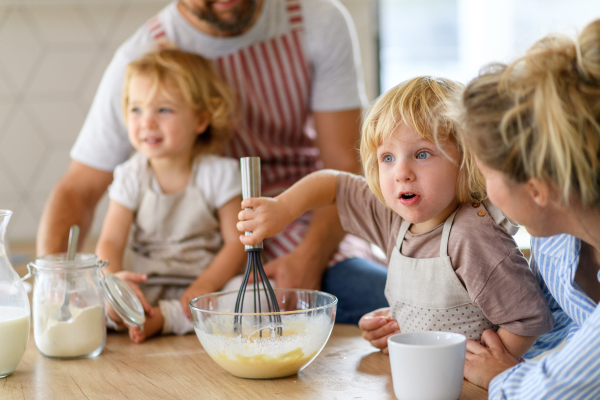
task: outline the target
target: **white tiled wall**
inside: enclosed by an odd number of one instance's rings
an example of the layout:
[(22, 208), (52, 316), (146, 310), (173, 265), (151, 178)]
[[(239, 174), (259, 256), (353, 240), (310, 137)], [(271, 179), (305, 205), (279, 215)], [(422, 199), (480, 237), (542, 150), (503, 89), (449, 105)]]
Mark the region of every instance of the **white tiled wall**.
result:
[[(65, 171), (69, 162), (68, 154), (82, 124), (104, 69), (118, 45), (133, 33), (135, 29), (165, 5), (168, 1), (92, 1), (62, 1), (58, 0), (36, 1), (21, 0), (0, 3), (0, 207), (15, 211), (6, 235), (13, 240), (34, 240), (41, 213), (49, 192)], [(97, 217), (96, 232), (102, 219)]]
[[(14, 214), (8, 229), (7, 237), (17, 240), (34, 240), (44, 204), (50, 191), (64, 173), (69, 163), (68, 153), (82, 125), (103, 71), (119, 44), (127, 38), (141, 25), (170, 1), (162, 0), (0, 0), (0, 208), (13, 210)], [(377, 95), (376, 50), (373, 32), (376, 17), (373, 11), (376, 0), (342, 0), (353, 16), (358, 30), (363, 59), (368, 94), (371, 100)], [(98, 233), (106, 204), (105, 200), (98, 210), (93, 232)]]

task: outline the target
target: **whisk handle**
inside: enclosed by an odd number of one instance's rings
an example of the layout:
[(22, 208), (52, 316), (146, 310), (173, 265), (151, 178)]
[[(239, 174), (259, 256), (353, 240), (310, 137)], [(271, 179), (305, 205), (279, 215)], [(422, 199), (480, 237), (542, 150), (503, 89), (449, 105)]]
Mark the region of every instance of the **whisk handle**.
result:
[[(242, 157), (240, 161), (243, 199), (250, 198), (261, 197), (261, 182), (260, 159), (259, 157)], [(263, 241), (255, 245), (245, 245), (245, 251), (262, 250), (263, 248)], [(250, 236), (253, 232), (245, 232), (245, 236)]]

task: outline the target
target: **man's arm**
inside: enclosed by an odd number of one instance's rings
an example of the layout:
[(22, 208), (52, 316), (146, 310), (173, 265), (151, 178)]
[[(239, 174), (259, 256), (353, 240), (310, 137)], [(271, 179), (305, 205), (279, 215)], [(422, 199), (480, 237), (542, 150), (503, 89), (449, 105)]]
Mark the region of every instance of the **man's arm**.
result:
[(66, 173), (53, 190), (50, 195), (43, 212), (37, 234), (37, 252), (38, 256), (66, 251), (70, 226), (77, 223), (81, 230), (79, 243), (83, 244), (92, 224), (95, 209), (97, 204), (112, 180), (113, 176), (111, 172), (103, 171), (89, 167), (76, 161), (72, 161)]
[(320, 151), (320, 155), (326, 169), (333, 169), (358, 174), (362, 171), (357, 150), (360, 139), (361, 109), (350, 110), (331, 112), (316, 112), (313, 114), (314, 118), (315, 129), (317, 133), (316, 143)]
[[(294, 251), (265, 265), (265, 270), (269, 276), (274, 277), (279, 287), (319, 289), (322, 275), (325, 270), (330, 259), (337, 249), (339, 244), (345, 235), (339, 219), (336, 205), (318, 209), (314, 211), (308, 230), (303, 240)], [(315, 126), (317, 133), (317, 143), (325, 168), (333, 169), (357, 173), (361, 170), (355, 145), (359, 139), (360, 117), (362, 112), (358, 109), (335, 112), (317, 112), (313, 114)]]

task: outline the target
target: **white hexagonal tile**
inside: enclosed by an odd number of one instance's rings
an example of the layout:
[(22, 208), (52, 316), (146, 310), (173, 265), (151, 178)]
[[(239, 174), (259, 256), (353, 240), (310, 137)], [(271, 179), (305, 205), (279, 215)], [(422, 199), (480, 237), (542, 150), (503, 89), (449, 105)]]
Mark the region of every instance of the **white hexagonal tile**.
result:
[(6, 232), (6, 237), (7, 241), (14, 240), (14, 232), (18, 223), (18, 217), (20, 214), (20, 209), (19, 205), (23, 205), (19, 198), (11, 201), (4, 201), (0, 202), (0, 209), (13, 211), (13, 213), (8, 224)]
[(13, 92), (7, 84), (11, 79), (10, 74), (6, 71), (2, 65), (0, 65), (0, 99), (3, 101), (13, 101), (14, 97)]
[[(68, 101), (60, 101), (62, 100), (51, 101), (37, 100), (33, 99), (28, 101), (23, 105), (30, 110), (43, 125), (43, 130), (39, 133), (43, 133), (49, 143), (61, 142), (65, 145), (72, 145), (74, 142), (83, 124), (86, 114), (82, 111), (78, 100)], [(2, 110), (0, 104), (0, 112)]]
[(4, 208), (3, 204), (7, 202), (12, 203), (17, 201), (19, 197), (19, 194), (22, 189), (18, 184), (16, 185), (13, 184), (13, 180), (7, 174), (4, 167), (3, 168), (2, 163), (0, 163), (0, 208)]
[(167, 3), (163, 4), (132, 4), (127, 7), (125, 11), (121, 14), (119, 23), (115, 28), (110, 37), (110, 42), (113, 43), (120, 44), (131, 36), (136, 30), (159, 12)]
[(91, 105), (99, 84), (106, 68), (109, 64), (115, 52), (116, 48), (111, 47), (110, 49), (97, 52), (92, 67), (88, 73), (85, 81), (80, 89), (81, 100), (78, 104), (81, 109), (87, 114)]
[(111, 36), (115, 20), (119, 21), (124, 6), (117, 4), (100, 4), (96, 3), (81, 6), (82, 13), (89, 22), (90, 28), (96, 41), (100, 41), (105, 39), (110, 36)]
[(46, 94), (50, 93), (63, 94), (73, 94), (77, 92), (79, 88), (87, 79), (87, 74), (90, 69), (94, 55), (94, 51), (49, 51), (43, 57), (36, 71), (28, 90), (28, 95)]
[(13, 211), (13, 216), (11, 216), (11, 218), (9, 222), (9, 228), (14, 222), (14, 213), (19, 203), (19, 199), (18, 197), (13, 199), (7, 200), (0, 200), (0, 209)]
[(41, 45), (38, 41), (28, 20), (24, 18), (21, 12), (23, 9), (15, 6), (2, 22), (0, 29), (0, 63), (8, 76), (5, 76), (6, 83), (14, 90), (18, 90), (28, 83), (30, 73), (35, 66), (36, 61), (41, 52)]
[(46, 149), (46, 145), (43, 141), (42, 137), (37, 134), (35, 125), (30, 121), (31, 117), (25, 113), (22, 109), (19, 109), (11, 122), (7, 127), (5, 134), (0, 140), (0, 155), (5, 163), (21, 184), (26, 186), (35, 174)]
[(38, 168), (39, 172), (34, 175), (28, 185), (28, 190), (36, 197), (44, 197), (50, 192), (66, 172), (71, 160), (69, 155), (70, 147), (66, 146), (61, 146), (56, 149), (47, 150), (44, 158)]
[(5, 124), (8, 119), (8, 117), (15, 106), (14, 102), (6, 102), (2, 101), (4, 102), (0, 102), (0, 137), (4, 136), (3, 135), (3, 132), (5, 132)]
[(41, 6), (30, 7), (29, 10), (31, 16), (44, 40), (44, 44), (85, 44), (92, 45), (95, 40), (90, 29), (82, 18), (80, 14), (74, 6), (50, 6), (40, 5)]
[(12, 9), (8, 6), (0, 6), (0, 20), (6, 16), (11, 10)]
[(34, 210), (28, 206), (27, 201), (19, 201), (13, 210), (13, 215), (9, 223), (7, 230), (6, 237), (8, 241), (23, 241), (35, 239), (38, 225), (39, 225), (40, 215)]

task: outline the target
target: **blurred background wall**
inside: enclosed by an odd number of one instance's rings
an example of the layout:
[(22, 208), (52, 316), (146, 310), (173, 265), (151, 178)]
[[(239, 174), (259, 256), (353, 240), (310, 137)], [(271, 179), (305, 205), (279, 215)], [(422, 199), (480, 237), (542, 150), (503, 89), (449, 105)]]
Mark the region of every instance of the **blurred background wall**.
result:
[[(165, 0), (0, 0), (0, 208), (13, 210), (14, 214), (8, 229), (7, 237), (14, 241), (33, 241), (44, 205), (50, 191), (64, 173), (69, 163), (69, 151), (82, 125), (103, 72), (117, 47), (140, 26), (171, 1)], [(344, 0), (359, 30), (369, 96), (372, 100), (378, 93), (376, 39), (376, 13), (375, 0)], [(106, 205), (105, 199), (97, 213), (93, 232), (98, 235)]]
[[(69, 162), (69, 151), (81, 127), (102, 74), (118, 45), (170, 1), (164, 0), (0, 0), (0, 207), (15, 211), (6, 237), (14, 241), (34, 241), (38, 223), (48, 194), (66, 170)], [(438, 74), (466, 82), (476, 74), (482, 64), (492, 61), (505, 61), (516, 56), (532, 43), (548, 32), (558, 30), (572, 36), (589, 21), (600, 16), (600, 2), (596, 0), (501, 0), (340, 0), (351, 15), (358, 32), (365, 83), (369, 100), (375, 99), (381, 91), (418, 74)], [(97, 213), (92, 236), (98, 235), (106, 205), (104, 199)]]

